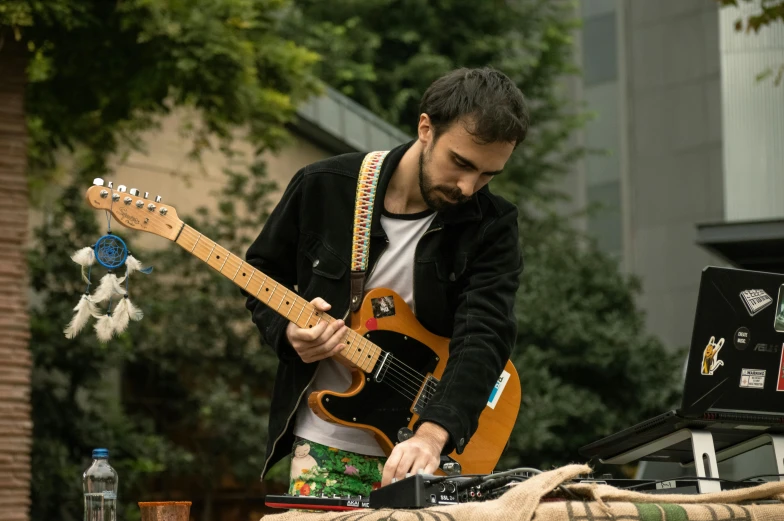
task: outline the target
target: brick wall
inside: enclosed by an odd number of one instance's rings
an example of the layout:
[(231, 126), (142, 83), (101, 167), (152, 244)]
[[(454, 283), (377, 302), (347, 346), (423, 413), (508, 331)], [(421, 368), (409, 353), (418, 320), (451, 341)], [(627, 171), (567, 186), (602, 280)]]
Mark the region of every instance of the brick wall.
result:
[(30, 495), (32, 426), (30, 404), (30, 381), (31, 359), (29, 348), (29, 319), (27, 311), (27, 290), (26, 263), (23, 249), (26, 243), (28, 215), (28, 200), (26, 175), (26, 129), (24, 116), (25, 54), (23, 47), (14, 40), (12, 34), (0, 32), (0, 140), (0, 521), (20, 521), (29, 519)]

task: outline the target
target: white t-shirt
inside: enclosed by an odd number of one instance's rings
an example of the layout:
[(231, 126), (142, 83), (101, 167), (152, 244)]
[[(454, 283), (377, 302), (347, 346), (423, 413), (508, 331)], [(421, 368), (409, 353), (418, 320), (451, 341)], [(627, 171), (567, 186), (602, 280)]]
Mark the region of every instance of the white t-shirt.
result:
[[(415, 214), (390, 214), (384, 210), (381, 219), (381, 224), (387, 235), (389, 242), (373, 270), (365, 285), (365, 290), (381, 287), (392, 289), (414, 310), (413, 292), (414, 262), (415, 250), (419, 240), (429, 227), (436, 214), (430, 210)], [(315, 415), (307, 404), (306, 396), (311, 392), (321, 390), (346, 391), (352, 382), (351, 370), (331, 358), (320, 361), (313, 382), (300, 403), (295, 419), (294, 434), (303, 438), (338, 449), (373, 456), (381, 456), (385, 455), (372, 434), (365, 431), (324, 421)]]

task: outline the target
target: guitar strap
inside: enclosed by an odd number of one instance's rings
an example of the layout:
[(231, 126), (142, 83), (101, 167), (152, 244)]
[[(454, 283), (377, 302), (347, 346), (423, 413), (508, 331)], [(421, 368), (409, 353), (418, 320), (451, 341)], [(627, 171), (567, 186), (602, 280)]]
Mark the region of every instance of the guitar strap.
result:
[(355, 204), (350, 281), (351, 291), (350, 306), (351, 312), (356, 312), (360, 307), (363, 295), (368, 257), (371, 225), (377, 185), (383, 161), (389, 151), (375, 151), (367, 154), (362, 163), (358, 178)]

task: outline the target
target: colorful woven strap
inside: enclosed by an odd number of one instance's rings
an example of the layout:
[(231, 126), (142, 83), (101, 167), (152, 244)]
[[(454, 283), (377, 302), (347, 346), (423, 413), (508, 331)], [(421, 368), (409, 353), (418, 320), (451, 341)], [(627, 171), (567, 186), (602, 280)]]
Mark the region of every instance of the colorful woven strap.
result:
[(366, 154), (360, 169), (357, 186), (354, 221), (352, 252), (352, 261), (351, 270), (357, 272), (364, 272), (367, 266), (371, 224), (377, 184), (383, 161), (389, 151), (377, 151)]

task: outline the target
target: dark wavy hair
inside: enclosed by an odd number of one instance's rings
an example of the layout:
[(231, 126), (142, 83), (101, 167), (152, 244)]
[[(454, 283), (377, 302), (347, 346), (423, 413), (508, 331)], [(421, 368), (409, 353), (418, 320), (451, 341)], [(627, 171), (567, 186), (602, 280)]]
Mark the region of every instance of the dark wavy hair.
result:
[(511, 79), (504, 73), (489, 67), (471, 69), (461, 68), (451, 72), (433, 82), (422, 97), (420, 104), (420, 112), (428, 115), (433, 125), (436, 139), (456, 122), (461, 120), (466, 126), (467, 131), (481, 143), (512, 142), (516, 146), (525, 140), (529, 125), (529, 112), (524, 95)]

